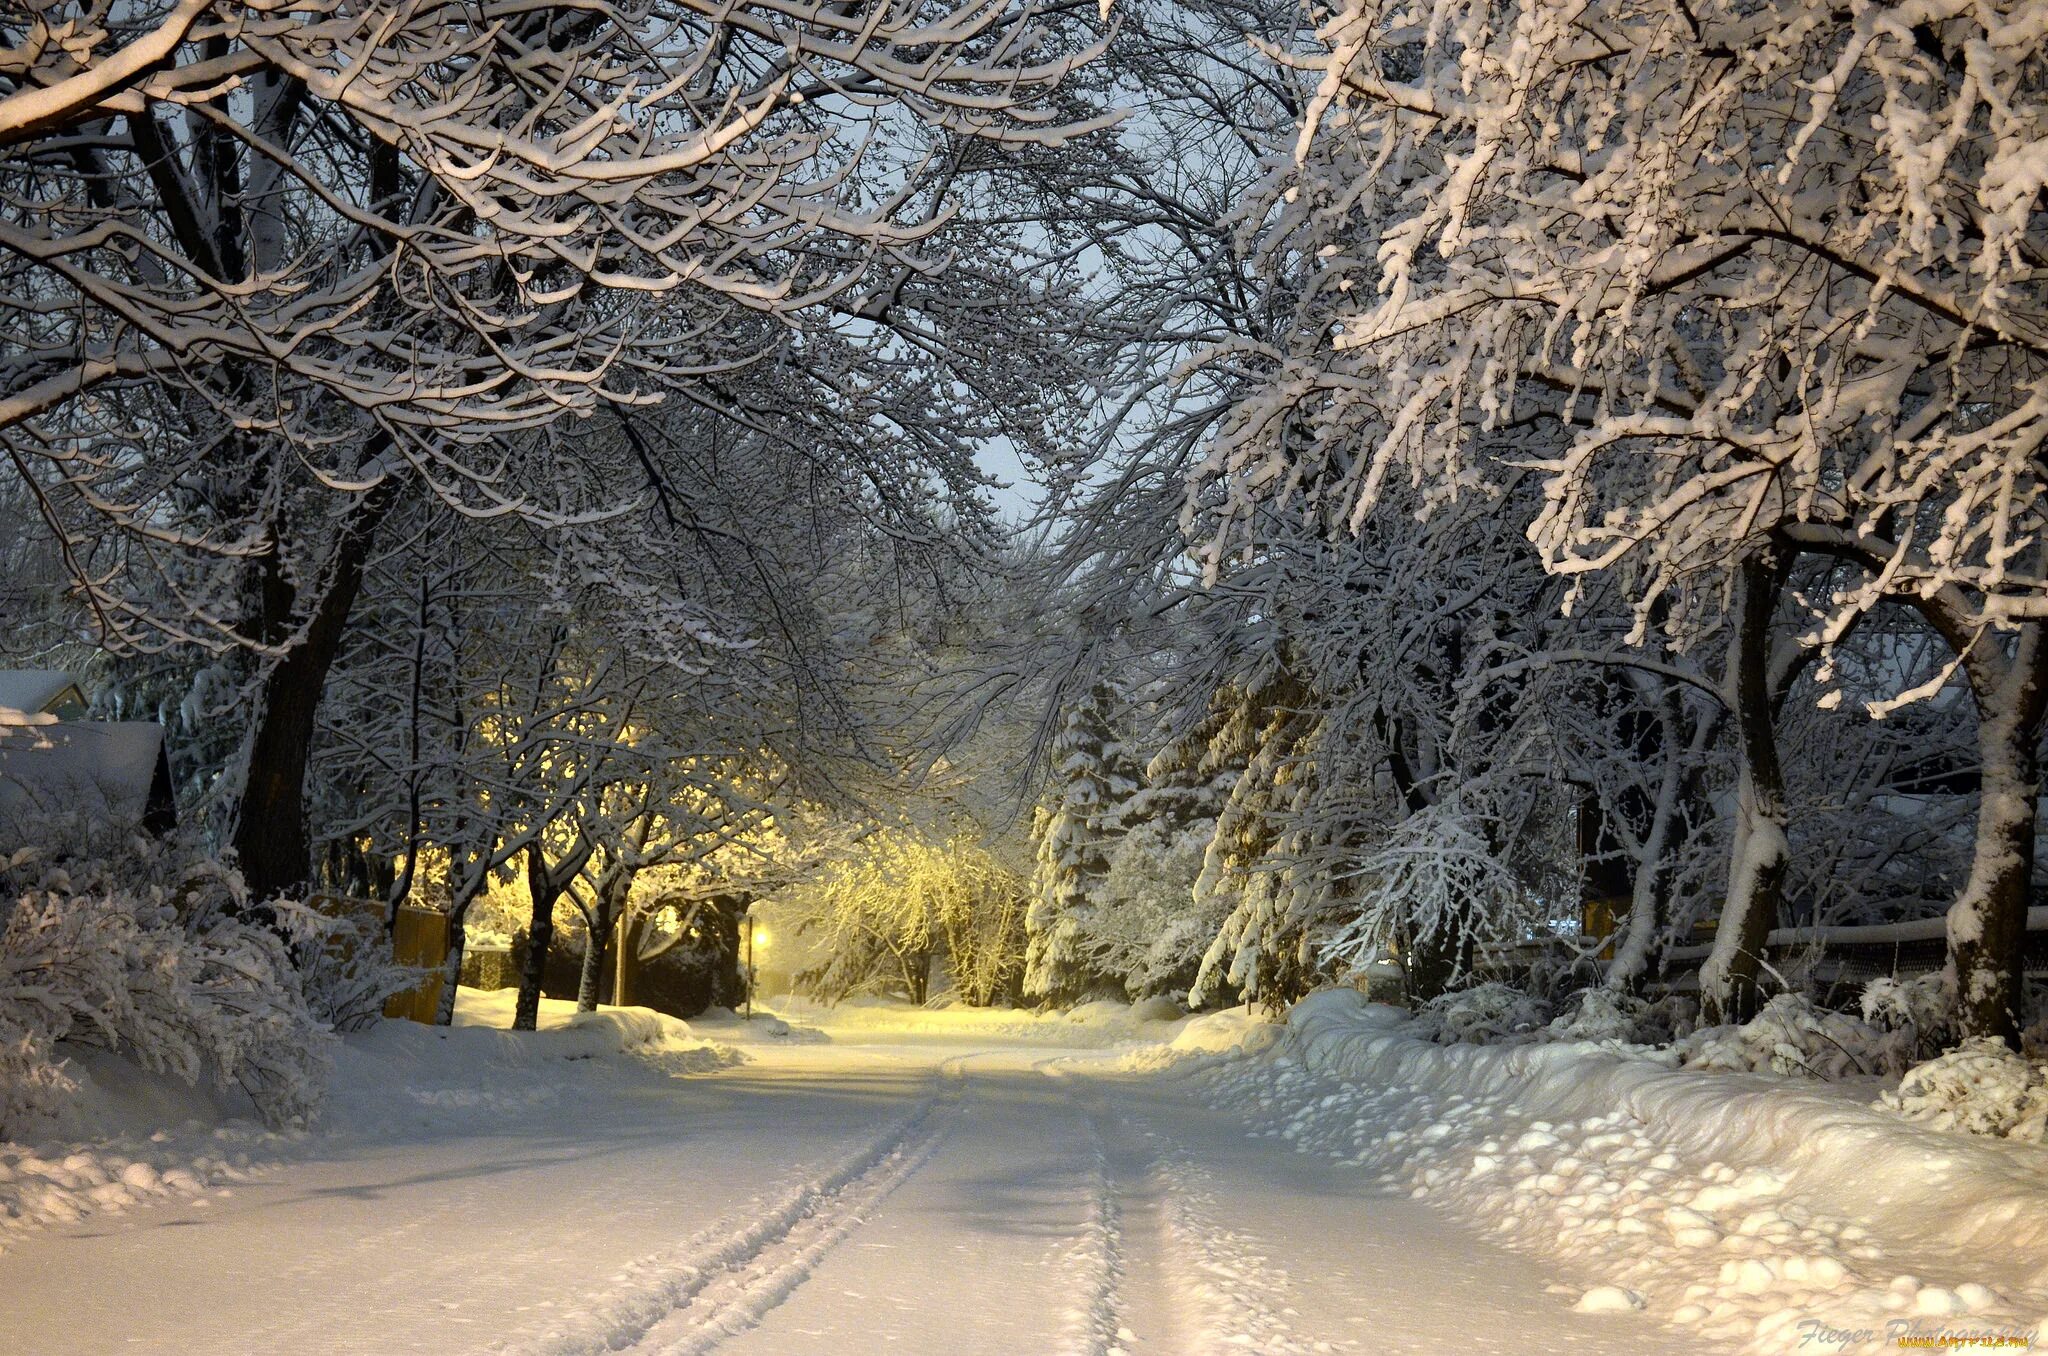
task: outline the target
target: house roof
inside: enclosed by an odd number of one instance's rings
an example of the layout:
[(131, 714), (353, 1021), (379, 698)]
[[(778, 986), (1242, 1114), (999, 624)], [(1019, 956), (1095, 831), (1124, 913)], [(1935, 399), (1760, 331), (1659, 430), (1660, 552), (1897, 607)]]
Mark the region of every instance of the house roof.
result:
[(82, 704), (82, 698), (71, 675), (62, 671), (25, 669), (13, 670), (0, 669), (0, 724), (41, 724), (27, 718), (51, 712), (69, 696)]
[(163, 756), (163, 729), (152, 722), (69, 722), (0, 729), (0, 827), (41, 818), (80, 815), (93, 819), (141, 824), (149, 814)]

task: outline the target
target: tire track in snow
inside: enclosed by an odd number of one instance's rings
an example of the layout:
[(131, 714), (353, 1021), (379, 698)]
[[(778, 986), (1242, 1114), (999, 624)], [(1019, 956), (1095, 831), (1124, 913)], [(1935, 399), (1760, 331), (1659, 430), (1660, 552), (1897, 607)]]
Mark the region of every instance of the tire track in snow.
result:
[(1279, 1298), (1287, 1284), (1246, 1237), (1219, 1225), (1213, 1198), (1201, 1186), (1201, 1173), (1186, 1153), (1157, 1132), (1116, 1114), (1099, 1088), (1050, 1061), (1040, 1070), (1064, 1083), (1087, 1116), (1102, 1183), (1101, 1203), (1090, 1231), (1100, 1230), (1100, 1245), (1089, 1250), (1101, 1276), (1087, 1313), (1090, 1340), (1079, 1348), (1090, 1356), (1139, 1356), (1139, 1352), (1195, 1356), (1252, 1351), (1273, 1356), (1294, 1356), (1328, 1349), (1327, 1344), (1307, 1342), (1292, 1332)]
[(703, 1352), (756, 1323), (808, 1277), (822, 1256), (863, 1222), (865, 1214), (923, 1165), (952, 1126), (940, 1112), (956, 1109), (962, 1084), (959, 1058), (940, 1066), (940, 1087), (878, 1137), (824, 1172), (793, 1184), (741, 1221), (726, 1221), (703, 1230), (676, 1249), (630, 1262), (606, 1288), (607, 1302), (569, 1327), (496, 1349), (521, 1356), (591, 1356), (620, 1351), (672, 1354)]
[(659, 1320), (629, 1351), (647, 1356), (694, 1356), (711, 1351), (727, 1339), (753, 1327), (809, 1278), (826, 1255), (864, 1222), (868, 1213), (924, 1165), (951, 1126), (933, 1125), (842, 1186), (814, 1197), (809, 1207), (765, 1246), (708, 1275), (673, 1311)]
[(1125, 1326), (1123, 1208), (1113, 1178), (1109, 1147), (1098, 1115), (1085, 1106), (1076, 1106), (1088, 1135), (1088, 1154), (1093, 1178), (1087, 1211), (1070, 1254), (1079, 1272), (1078, 1283), (1085, 1300), (1076, 1315), (1076, 1328), (1063, 1348), (1077, 1356), (1129, 1356), (1130, 1330)]
[(1139, 1132), (1156, 1147), (1149, 1174), (1158, 1182), (1164, 1270), (1176, 1312), (1197, 1315), (1192, 1331), (1176, 1349), (1197, 1356), (1248, 1351), (1267, 1356), (1303, 1356), (1329, 1347), (1304, 1340), (1291, 1330), (1283, 1300), (1287, 1276), (1273, 1269), (1250, 1238), (1221, 1224), (1214, 1199), (1203, 1186), (1203, 1174), (1186, 1155), (1149, 1130)]

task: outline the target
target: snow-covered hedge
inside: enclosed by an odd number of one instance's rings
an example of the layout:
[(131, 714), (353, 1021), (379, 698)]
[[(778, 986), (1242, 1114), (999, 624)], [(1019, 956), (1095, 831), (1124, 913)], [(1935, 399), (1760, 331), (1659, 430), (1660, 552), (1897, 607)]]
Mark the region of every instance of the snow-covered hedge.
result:
[(1688, 999), (1669, 997), (1653, 1002), (1600, 986), (1581, 989), (1562, 998), (1554, 1007), (1541, 998), (1501, 982), (1490, 981), (1432, 999), (1416, 1014), (1417, 1034), (1442, 1044), (1513, 1044), (1567, 1042), (1620, 1042), (1626, 1044), (1667, 1044), (1692, 1021), (1692, 1005)]
[(1597, 985), (1579, 991), (1566, 1000), (1555, 1019), (1544, 1029), (1543, 1038), (1549, 1040), (1639, 1043), (1663, 1043), (1672, 1039), (1674, 1013), (1670, 1002), (1654, 1004), (1633, 995)]
[(273, 1126), (305, 1121), (316, 1113), (324, 1090), (332, 1034), (308, 1003), (282, 931), (251, 915), (238, 878), (203, 860), (181, 864), (156, 845), (134, 842), (117, 854), (51, 864), (29, 847), (0, 862), (4, 929), (0, 929), (0, 1138), (21, 1138), (60, 1107), (77, 1084), (67, 1071), (66, 1046), (104, 1047), (154, 1072), (245, 1090), (260, 1115)]
[(1864, 998), (1864, 1019), (1820, 1008), (1802, 994), (1778, 994), (1748, 1023), (1693, 1030), (1691, 1001), (1674, 995), (1652, 1002), (1600, 986), (1584, 988), (1562, 999), (1554, 1010), (1539, 998), (1500, 982), (1487, 982), (1434, 999), (1416, 1013), (1415, 1035), (1442, 1044), (1511, 1045), (1568, 1042), (1671, 1046), (1681, 1064), (1704, 1069), (1802, 1075), (1831, 1080), (1860, 1075), (1896, 1076), (1938, 1046), (1946, 1006), (1937, 978), (1873, 982)]

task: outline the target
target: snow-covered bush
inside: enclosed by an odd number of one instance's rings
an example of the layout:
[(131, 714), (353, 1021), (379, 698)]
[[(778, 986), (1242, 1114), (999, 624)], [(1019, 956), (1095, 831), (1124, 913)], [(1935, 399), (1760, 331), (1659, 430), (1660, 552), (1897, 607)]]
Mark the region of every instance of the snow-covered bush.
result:
[(2021, 1019), (2020, 1047), (2029, 1057), (2048, 1061), (2048, 982), (2030, 978), (2024, 983), (2021, 998)]
[(1543, 1029), (1551, 1019), (1551, 1009), (1539, 1000), (1499, 982), (1488, 982), (1431, 999), (1417, 1014), (1417, 1034), (1441, 1044), (1491, 1044), (1529, 1036)]
[[(1527, 892), (1507, 862), (1493, 849), (1480, 819), (1451, 798), (1416, 812), (1392, 827), (1385, 840), (1360, 859), (1357, 873), (1362, 884), (1355, 917), (1322, 940), (1320, 962), (1342, 969), (1356, 969), (1384, 955), (1392, 942), (1412, 953), (1437, 945), (1510, 937), (1530, 916)], [(1454, 965), (1449, 980), (1463, 978)], [(1504, 987), (1488, 984), (1465, 992)]]
[(1949, 1044), (1954, 1034), (1955, 997), (1953, 975), (1944, 970), (1904, 979), (1888, 976), (1876, 977), (1866, 984), (1860, 1003), (1864, 1020), (1886, 1030), (1907, 1033), (1914, 1043), (1916, 1054), (1925, 1058), (1936, 1054)]
[(380, 917), (365, 913), (335, 916), (305, 906), (279, 902), (273, 906), (295, 961), (301, 991), (312, 1014), (335, 1031), (344, 1033), (365, 1029), (381, 1020), (387, 999), (417, 987), (426, 977), (422, 970), (392, 960), (390, 940)]
[(1913, 1121), (1972, 1134), (2048, 1143), (2048, 1072), (1995, 1039), (1971, 1038), (1955, 1049), (1907, 1070), (1897, 1090), (1884, 1093), (1878, 1103)]
[(1898, 1074), (1913, 1061), (1915, 1038), (1911, 1032), (1884, 1028), (1840, 1013), (1819, 1009), (1802, 994), (1781, 994), (1773, 997), (1755, 1017), (1745, 1024), (1702, 1028), (1676, 1044), (1684, 1066), (1733, 1071), (1760, 1071), (1834, 1079), (1855, 1075)]
[(245, 1090), (259, 1113), (274, 1126), (304, 1121), (316, 1113), (324, 1090), (331, 1033), (309, 1008), (283, 935), (248, 909), (239, 879), (206, 862), (174, 873), (167, 852), (139, 843), (121, 857), (42, 865), (30, 848), (4, 863), (11, 888), (0, 954), (0, 1136), (19, 1136), (75, 1087), (65, 1068), (64, 1043), (105, 1047), (150, 1070), (197, 1083), (202, 1077)]
[(1562, 1041), (1619, 1041), (1631, 1043), (1647, 1043), (1670, 1039), (1669, 1029), (1658, 1022), (1659, 1013), (1647, 1000), (1602, 986), (1595, 986), (1581, 990), (1566, 1000), (1558, 1014), (1544, 1029), (1543, 1039)]

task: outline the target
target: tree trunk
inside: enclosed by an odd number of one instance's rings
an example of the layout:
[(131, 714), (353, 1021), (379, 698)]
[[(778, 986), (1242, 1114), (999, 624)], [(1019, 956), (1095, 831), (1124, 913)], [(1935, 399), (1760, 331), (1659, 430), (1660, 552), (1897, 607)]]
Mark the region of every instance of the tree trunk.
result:
[(1411, 1005), (1419, 1005), (1448, 992), (1454, 983), (1473, 972), (1473, 939), (1469, 931), (1461, 926), (1453, 926), (1422, 937), (1410, 937), (1402, 949), (1405, 994)]
[(544, 904), (536, 894), (528, 931), (527, 948), (512, 1028), (516, 1031), (532, 1031), (537, 1029), (538, 1010), (543, 991), (546, 961), (550, 951), (554, 929), (552, 896)]
[(580, 970), (576, 1008), (577, 1012), (595, 1012), (600, 1002), (605, 943), (602, 936), (593, 928), (588, 936)]
[(438, 1026), (451, 1026), (464, 957), (466, 942), (465, 908), (458, 908), (451, 912), (448, 951), (443, 966), (443, 983), (439, 998), (434, 1024)]
[(1786, 798), (1776, 746), (1769, 687), (1770, 622), (1783, 576), (1772, 557), (1760, 556), (1746, 559), (1740, 567), (1729, 684), (1742, 757), (1737, 820), (1726, 900), (1712, 950), (1700, 973), (1703, 1019), (1709, 1025), (1747, 1021), (1761, 1006), (1760, 974), (1766, 940), (1778, 917), (1788, 859)]
[(1703, 750), (1711, 722), (1697, 721), (1691, 741), (1679, 742), (1685, 708), (1673, 685), (1666, 684), (1661, 696), (1659, 721), (1664, 762), (1655, 800), (1637, 855), (1628, 920), (1605, 979), (1606, 988), (1637, 993), (1646, 982), (1658, 958), (1658, 943), (1666, 917), (1672, 859), (1685, 831), (1684, 803), (1694, 760)]
[(360, 586), (377, 528), (395, 498), (395, 483), (387, 478), (362, 496), (344, 520), (328, 567), (327, 582), (302, 637), (265, 675), (247, 756), (244, 787), (233, 839), (238, 862), (253, 901), (305, 893), (311, 874), (311, 841), (306, 815), (306, 776), (318, 707)]
[[(608, 867), (597, 888), (590, 935), (579, 982), (578, 1011), (595, 1011), (601, 995), (604, 953), (615, 935), (620, 933), (620, 921), (624, 916), (635, 873), (623, 865), (614, 863)], [(616, 992), (613, 997), (614, 1006), (623, 1005), (623, 999)], [(625, 940), (622, 935), (618, 941), (622, 946)]]
[(932, 954), (927, 951), (909, 953), (902, 957), (901, 967), (910, 1001), (915, 1005), (922, 1007), (928, 999)]
[(1997, 666), (1995, 682), (1975, 671), (1971, 674), (1979, 708), (1980, 798), (1971, 873), (1947, 917), (1948, 963), (1956, 983), (1957, 1018), (1961, 1036), (1996, 1038), (2018, 1049), (2024, 991), (2022, 964), (2040, 784), (2038, 754), (2044, 708), (2048, 706), (2048, 651), (2039, 622), (2023, 626), (2012, 664)]
[(516, 1031), (535, 1031), (544, 982), (545, 969), (553, 938), (555, 906), (561, 895), (586, 865), (594, 847), (589, 838), (580, 835), (576, 844), (559, 862), (549, 865), (538, 840), (527, 848), (527, 876), (532, 905), (528, 934), (528, 945), (512, 1027)]

